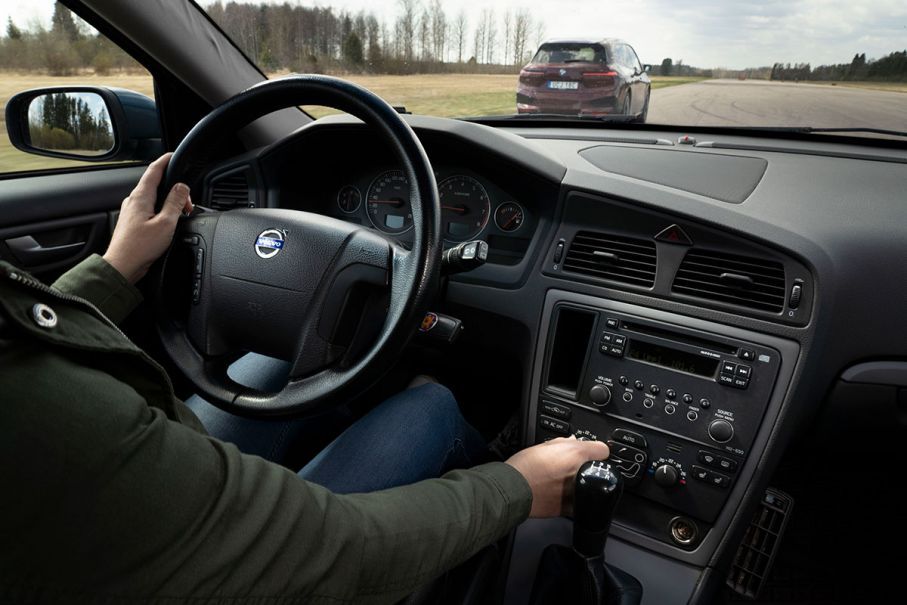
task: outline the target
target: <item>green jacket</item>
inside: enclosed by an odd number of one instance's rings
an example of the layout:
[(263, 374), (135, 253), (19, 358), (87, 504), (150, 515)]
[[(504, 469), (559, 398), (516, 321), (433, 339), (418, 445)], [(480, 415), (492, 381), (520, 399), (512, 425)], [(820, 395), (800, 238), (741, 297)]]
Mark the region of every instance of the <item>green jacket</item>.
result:
[[(66, 274), (50, 288), (6, 263), (0, 265), (0, 601), (180, 601), (192, 598), (266, 602), (393, 603), (501, 536), (528, 515), (532, 496), (524, 477), (505, 463), (492, 463), (400, 488), (367, 494), (337, 495), (299, 478), (291, 471), (206, 435), (197, 418), (175, 397), (165, 371), (115, 327), (142, 298), (104, 259), (94, 255)], [(56, 313), (56, 322), (36, 316), (35, 305), (43, 303)]]

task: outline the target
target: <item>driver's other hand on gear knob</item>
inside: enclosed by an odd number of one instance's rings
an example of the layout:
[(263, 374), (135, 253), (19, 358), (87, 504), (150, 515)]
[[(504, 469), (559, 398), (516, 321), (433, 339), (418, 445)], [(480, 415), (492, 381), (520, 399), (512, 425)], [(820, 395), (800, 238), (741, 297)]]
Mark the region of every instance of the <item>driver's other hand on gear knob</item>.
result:
[(572, 509), (572, 501), (575, 476), (581, 465), (590, 460), (603, 460), (609, 457), (609, 447), (604, 442), (579, 440), (574, 436), (567, 438), (557, 438), (523, 450), (510, 457), (506, 463), (515, 468), (524, 476), (532, 492), (532, 501), (530, 516), (535, 518), (554, 517), (569, 513)]
[(103, 258), (130, 282), (134, 284), (145, 275), (152, 264), (166, 251), (172, 239), (180, 213), (191, 212), (193, 206), (190, 198), (189, 187), (183, 183), (176, 183), (167, 196), (159, 213), (154, 212), (157, 190), (172, 153), (166, 153), (150, 164), (137, 185), (122, 203), (118, 220), (109, 246)]

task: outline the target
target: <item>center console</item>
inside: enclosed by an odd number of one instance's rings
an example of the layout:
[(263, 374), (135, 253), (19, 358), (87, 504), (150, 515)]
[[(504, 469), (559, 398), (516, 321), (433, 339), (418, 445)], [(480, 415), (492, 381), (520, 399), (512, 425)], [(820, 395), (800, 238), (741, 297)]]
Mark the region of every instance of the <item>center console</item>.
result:
[(722, 515), (726, 508), (735, 509), (766, 440), (763, 428), (773, 422), (791, 375), (799, 347), (791, 341), (642, 307), (566, 292), (551, 291), (547, 297), (537, 358), (541, 371), (535, 373), (530, 410), (529, 441), (534, 443), (569, 435), (608, 442), (612, 463), (623, 475), (626, 491), (614, 518), (615, 532), (659, 550), (701, 564), (693, 555), (709, 538), (710, 530), (728, 522)]

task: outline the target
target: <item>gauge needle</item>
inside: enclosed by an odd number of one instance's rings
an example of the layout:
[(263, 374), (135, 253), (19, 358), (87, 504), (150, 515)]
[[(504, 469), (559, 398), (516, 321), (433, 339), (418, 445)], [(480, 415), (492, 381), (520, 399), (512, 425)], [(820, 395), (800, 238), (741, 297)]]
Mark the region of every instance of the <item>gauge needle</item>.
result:
[(504, 227), (505, 229), (509, 227), (513, 222), (519, 218), (519, 214), (516, 214), (512, 216), (510, 220), (505, 223)]
[(444, 210), (448, 210), (462, 214), (464, 214), (467, 212), (467, 208), (464, 206), (453, 206), (443, 205), (440, 207)]
[(391, 205), (397, 207), (402, 206), (403, 202), (399, 200), (371, 200), (371, 204), (380, 204)]

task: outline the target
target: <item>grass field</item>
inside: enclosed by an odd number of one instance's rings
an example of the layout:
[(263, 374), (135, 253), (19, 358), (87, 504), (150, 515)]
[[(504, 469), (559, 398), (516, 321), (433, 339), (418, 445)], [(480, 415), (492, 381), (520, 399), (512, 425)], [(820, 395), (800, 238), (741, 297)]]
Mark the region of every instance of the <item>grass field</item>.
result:
[[(373, 91), (393, 105), (402, 105), (413, 113), (455, 117), (514, 113), (516, 75), (452, 74), (407, 76), (373, 75), (353, 75), (344, 77)], [(53, 77), (44, 75), (0, 73), (0, 173), (86, 165), (82, 162), (56, 159), (23, 153), (13, 148), (7, 139), (4, 115), (6, 101), (14, 94), (27, 89), (46, 86), (91, 85), (127, 88), (153, 97), (153, 83), (149, 75), (120, 74), (105, 76), (89, 74), (66, 77)], [(653, 89), (696, 82), (702, 78), (666, 77), (653, 77)], [(305, 108), (318, 118), (333, 112), (325, 108)]]

